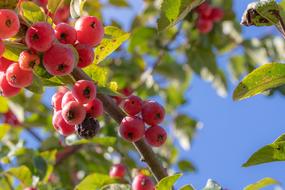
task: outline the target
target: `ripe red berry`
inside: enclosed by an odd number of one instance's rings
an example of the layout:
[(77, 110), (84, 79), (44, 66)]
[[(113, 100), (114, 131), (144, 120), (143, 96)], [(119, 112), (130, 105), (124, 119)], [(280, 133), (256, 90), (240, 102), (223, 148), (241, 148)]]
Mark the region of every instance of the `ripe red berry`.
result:
[(57, 10), (53, 17), (53, 20), (55, 24), (57, 24), (63, 22), (67, 22), (70, 15), (70, 11), (69, 6), (65, 5), (66, 6), (61, 7), (58, 9)]
[(96, 87), (94, 83), (94, 82), (86, 80), (78, 80), (74, 85), (72, 91), (72, 93), (77, 102), (82, 103), (80, 104), (85, 104), (93, 100), (96, 96)]
[(63, 118), (61, 109), (60, 111), (55, 112), (53, 116), (53, 120), (52, 121), (53, 125), (57, 132), (59, 132), (61, 135), (66, 136), (73, 134), (75, 131), (75, 127), (74, 125), (70, 125), (66, 123), (66, 122)]
[(212, 8), (207, 2), (205, 2), (201, 4), (197, 9), (197, 11), (200, 17), (205, 18), (209, 18), (211, 16)]
[(79, 43), (86, 44), (91, 46), (95, 46), (99, 44), (103, 38), (104, 36), (104, 28), (100, 20), (93, 16), (83, 16), (77, 20), (75, 24), (75, 28), (77, 32), (77, 41), (78, 39)]
[(32, 84), (33, 80), (33, 73), (32, 71), (28, 71), (21, 69), (18, 63), (12, 63), (14, 64), (10, 65), (6, 71), (6, 78), (8, 82), (11, 86), (19, 88), (23, 88), (28, 86)]
[(8, 124), (12, 126), (17, 126), (21, 123), (20, 122), (14, 113), (10, 110), (9, 111), (3, 114), (4, 118), (3, 120), (4, 120), (3, 122)]
[(34, 67), (40, 64), (40, 58), (36, 53), (31, 50), (26, 50), (22, 52), (21, 52), (20, 56), (18, 62), (19, 60), (19, 65), (22, 70), (31, 71), (32, 71)]
[(224, 11), (220, 8), (215, 7), (215, 8), (212, 9), (210, 17), (212, 21), (217, 22), (221, 21), (223, 19), (224, 15)]
[(124, 100), (123, 104), (123, 108), (126, 113), (132, 116), (134, 116), (139, 113), (141, 112), (142, 108), (143, 101), (137, 96), (131, 95), (133, 96), (131, 96)]
[(32, 49), (40, 52), (44, 52), (48, 50), (52, 45), (54, 41), (55, 37), (55, 34), (53, 29), (50, 24), (49, 24), (45, 22), (39, 22), (34, 24), (27, 30), (25, 40), (28, 47)]
[(153, 126), (158, 124), (162, 122), (164, 118), (165, 114), (165, 111), (163, 107), (158, 103), (154, 101), (147, 101), (143, 104), (142, 111), (142, 116), (144, 121), (149, 125)]
[(153, 182), (150, 177), (140, 174), (138, 175), (133, 179), (132, 186), (132, 190), (154, 190), (155, 186)]
[(48, 3), (48, 0), (35, 0), (33, 1), (39, 5), (39, 6), (46, 7)]
[(18, 17), (17, 15), (14, 11), (6, 9), (0, 9), (0, 38), (6, 39), (7, 38), (14, 37), (12, 36), (16, 35), (19, 30), (20, 26), (20, 22)]
[(94, 52), (91, 46), (83, 44), (77, 44), (75, 47), (78, 53), (79, 57), (79, 61), (77, 66), (81, 68), (87, 67), (89, 65), (94, 61)]
[(6, 72), (6, 71), (8, 68), (13, 62), (4, 58), (5, 57), (0, 57), (0, 72)]
[(109, 172), (109, 176), (113, 178), (117, 178), (120, 179), (124, 178), (124, 177), (126, 173), (126, 169), (125, 165), (124, 165), (120, 163), (121, 164), (116, 164), (112, 166)]
[(5, 46), (3, 41), (4, 40), (0, 39), (0, 57), (2, 57), (2, 55), (3, 55), (5, 50)]
[(123, 94), (123, 95), (128, 96), (132, 95), (133, 91), (134, 90), (130, 87), (124, 87), (124, 88), (119, 91)]
[(17, 95), (19, 93), (21, 89), (20, 88), (16, 88), (10, 85), (7, 80), (6, 78), (6, 74), (4, 72), (0, 72), (0, 95), (6, 97), (11, 97)]
[(81, 123), (82, 123), (85, 118), (86, 114), (86, 110), (85, 109), (82, 105), (77, 102), (73, 101), (71, 101), (62, 107), (62, 115), (65, 121), (70, 125), (77, 125)]
[(120, 132), (121, 137), (127, 141), (131, 142), (135, 142), (139, 140), (144, 136), (145, 130), (145, 126), (143, 120), (138, 117), (134, 117), (126, 116), (121, 122), (119, 129), (119, 134)]
[(56, 24), (55, 31), (55, 35), (56, 37), (61, 43), (66, 44), (74, 44), (76, 42), (77, 38), (77, 34), (75, 29), (71, 26), (65, 23), (61, 23), (57, 25)]
[(51, 101), (52, 105), (56, 112), (57, 111), (58, 111), (62, 109), (61, 105), (62, 103), (62, 99), (65, 93), (61, 92), (56, 92), (52, 97)]
[(200, 33), (201, 33), (205, 34), (210, 32), (210, 30), (211, 32), (213, 28), (213, 24), (212, 20), (199, 18), (197, 23), (197, 27)]
[(66, 92), (62, 98), (61, 106), (62, 108), (68, 103), (72, 101), (76, 101), (74, 97), (73, 96), (71, 91), (67, 91), (69, 92)]
[(75, 66), (75, 58), (72, 49), (67, 45), (61, 44), (57, 43), (59, 44), (54, 44), (49, 50), (44, 53), (43, 62), (43, 64), (46, 69), (51, 75), (60, 76), (66, 75), (71, 73)]
[(163, 127), (158, 126), (155, 126), (148, 128), (145, 133), (145, 136), (146, 140), (151, 146), (158, 147), (162, 146), (165, 142), (167, 138), (167, 134), (165, 130), (165, 129), (161, 128)]
[(99, 99), (95, 98), (95, 99), (84, 105), (84, 106), (86, 109), (87, 114), (94, 118), (96, 118), (102, 115), (104, 110), (103, 105), (103, 104)]

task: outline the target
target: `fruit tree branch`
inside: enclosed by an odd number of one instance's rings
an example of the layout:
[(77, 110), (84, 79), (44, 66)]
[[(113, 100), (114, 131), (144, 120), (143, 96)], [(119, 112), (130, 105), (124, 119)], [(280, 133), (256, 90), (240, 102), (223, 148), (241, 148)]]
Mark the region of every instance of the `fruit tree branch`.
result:
[[(139, 153), (142, 158), (143, 161), (147, 163), (149, 168), (156, 180), (157, 181), (159, 181), (164, 178), (168, 176), (166, 169), (162, 166), (161, 162), (157, 157), (150, 146), (146, 143), (144, 139), (141, 139), (133, 144)], [(104, 106), (104, 111), (109, 115), (119, 124), (121, 123), (122, 119), (126, 116), (124, 112), (118, 107), (112, 99), (112, 98), (104, 94), (98, 93), (97, 98), (101, 100)], [(78, 68), (76, 68), (72, 73), (73, 77), (77, 80), (92, 80), (85, 72)]]

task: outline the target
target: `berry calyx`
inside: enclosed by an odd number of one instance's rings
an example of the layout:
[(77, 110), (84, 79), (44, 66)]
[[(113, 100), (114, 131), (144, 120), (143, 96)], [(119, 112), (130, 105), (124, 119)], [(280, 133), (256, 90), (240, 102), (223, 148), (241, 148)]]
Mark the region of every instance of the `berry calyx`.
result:
[(131, 142), (135, 142), (139, 140), (144, 136), (145, 130), (145, 125), (143, 121), (143, 120), (138, 117), (134, 117), (126, 116), (121, 122), (120, 124), (119, 131), (121, 137), (127, 141)]
[(75, 29), (71, 26), (65, 23), (61, 23), (57, 25), (56, 24), (55, 31), (55, 35), (56, 37), (61, 43), (66, 44), (74, 44), (76, 42), (77, 38), (77, 34)]
[(151, 178), (147, 176), (140, 174), (138, 175), (134, 178), (134, 179), (132, 183), (132, 190), (154, 190), (155, 186)]
[(113, 178), (120, 179), (124, 178), (124, 177), (126, 173), (126, 169), (125, 165), (124, 165), (120, 163), (118, 164), (116, 164), (112, 166), (109, 172), (109, 176)]
[(75, 47), (78, 53), (79, 57), (78, 65), (77, 66), (81, 68), (84, 68), (91, 64), (94, 60), (94, 52), (91, 46), (83, 44), (77, 44)]
[(132, 116), (134, 116), (139, 113), (141, 112), (142, 108), (143, 101), (137, 96), (131, 95), (133, 96), (131, 96), (124, 100), (123, 104), (123, 108), (126, 113)]
[(20, 27), (20, 23), (19, 19), (17, 15), (14, 11), (7, 9), (0, 9), (0, 38), (6, 39), (12, 37), (18, 33)]
[(96, 118), (102, 115), (103, 115), (104, 110), (103, 105), (103, 104), (99, 99), (95, 98), (95, 99), (84, 105), (84, 106), (86, 109), (87, 114), (94, 118)]
[(30, 50), (26, 50), (22, 52), (21, 52), (20, 56), (18, 62), (19, 60), (19, 65), (22, 70), (31, 71), (32, 71), (34, 67), (40, 64), (40, 57), (34, 52)]
[(156, 147), (158, 147), (162, 146), (165, 142), (167, 138), (167, 135), (166, 130), (159, 126), (154, 126), (149, 128), (148, 128), (145, 133), (145, 138), (149, 145)]
[(52, 45), (55, 38), (55, 34), (53, 29), (50, 24), (49, 24), (45, 22), (38, 22), (29, 27), (26, 33), (25, 41), (28, 47), (39, 52), (44, 52), (48, 50)]
[(75, 66), (75, 58), (72, 49), (67, 45), (62, 44), (58, 43), (59, 44), (54, 44), (49, 50), (44, 53), (43, 62), (44, 67), (46, 68), (47, 72), (51, 74), (51, 75), (60, 76), (66, 75), (71, 73)]
[(8, 82), (11, 86), (19, 88), (23, 88), (28, 86), (32, 84), (33, 80), (33, 73), (32, 71), (28, 71), (21, 69), (18, 63), (12, 63), (14, 64), (10, 65), (6, 71), (6, 78)]
[(75, 127), (74, 125), (70, 125), (64, 120), (62, 115), (62, 111), (61, 110), (56, 112), (55, 112), (53, 116), (53, 120), (52, 121), (53, 125), (57, 132), (59, 132), (61, 135), (66, 136), (73, 134), (75, 131)]
[(75, 130), (76, 128), (76, 133), (79, 137), (87, 139), (91, 139), (92, 138), (97, 134), (100, 129), (100, 125), (98, 121), (99, 120), (97, 120), (93, 118), (88, 115), (87, 115), (83, 122), (80, 124), (76, 125)]
[(154, 101), (148, 101), (144, 103), (142, 109), (142, 116), (144, 121), (149, 125), (153, 126), (158, 124), (162, 122), (164, 118), (165, 114), (165, 111), (163, 107), (158, 103)]
[(6, 78), (6, 74), (4, 72), (0, 72), (0, 95), (6, 97), (11, 97), (17, 95), (20, 91), (22, 89), (14, 87), (9, 84)]
[(77, 125), (81, 123), (82, 123), (85, 118), (86, 114), (86, 110), (85, 109), (82, 105), (77, 102), (73, 101), (71, 101), (62, 107), (62, 115), (67, 124), (72, 125)]
[(61, 92), (58, 92), (56, 93), (52, 96), (52, 98), (51, 102), (53, 107), (55, 111), (58, 111), (62, 109), (61, 103), (62, 105), (62, 99), (65, 93)]
[(13, 64), (13, 62), (9, 60), (4, 58), (5, 57), (0, 57), (0, 72), (6, 72), (6, 71), (11, 64)]
[(71, 91), (67, 91), (62, 98), (61, 107), (63, 107), (68, 103), (72, 101), (76, 101), (74, 97), (73, 96)]
[(80, 104), (85, 104), (93, 100), (96, 96), (96, 88), (95, 84), (91, 81), (85, 80), (78, 80), (74, 85), (72, 89), (72, 93), (77, 102), (82, 103)]
[(82, 44), (86, 44), (91, 46), (95, 46), (99, 44), (103, 38), (104, 36), (104, 28), (100, 20), (93, 16), (83, 16), (77, 20), (75, 24), (75, 28), (77, 32), (77, 40)]

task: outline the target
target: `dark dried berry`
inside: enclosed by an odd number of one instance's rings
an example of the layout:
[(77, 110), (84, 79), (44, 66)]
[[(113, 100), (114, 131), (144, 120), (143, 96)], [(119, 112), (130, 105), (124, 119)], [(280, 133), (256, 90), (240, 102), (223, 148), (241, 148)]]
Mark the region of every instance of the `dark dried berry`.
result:
[(93, 118), (89, 116), (86, 116), (86, 117), (82, 123), (78, 125), (76, 125), (76, 132), (79, 137), (87, 139), (93, 138), (98, 132), (100, 128), (100, 126), (98, 120)]

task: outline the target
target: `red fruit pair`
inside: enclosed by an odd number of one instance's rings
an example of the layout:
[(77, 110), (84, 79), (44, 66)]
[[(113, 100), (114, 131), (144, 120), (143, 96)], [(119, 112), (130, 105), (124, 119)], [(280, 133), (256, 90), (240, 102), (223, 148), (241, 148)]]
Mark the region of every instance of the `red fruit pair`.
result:
[(120, 163), (118, 164), (113, 165), (109, 172), (109, 176), (113, 178), (121, 179), (124, 178), (124, 177), (126, 173), (126, 169), (125, 165), (124, 165)]
[(140, 174), (138, 175), (133, 179), (132, 186), (132, 190), (154, 190), (155, 188), (155, 186), (151, 178), (147, 176)]

